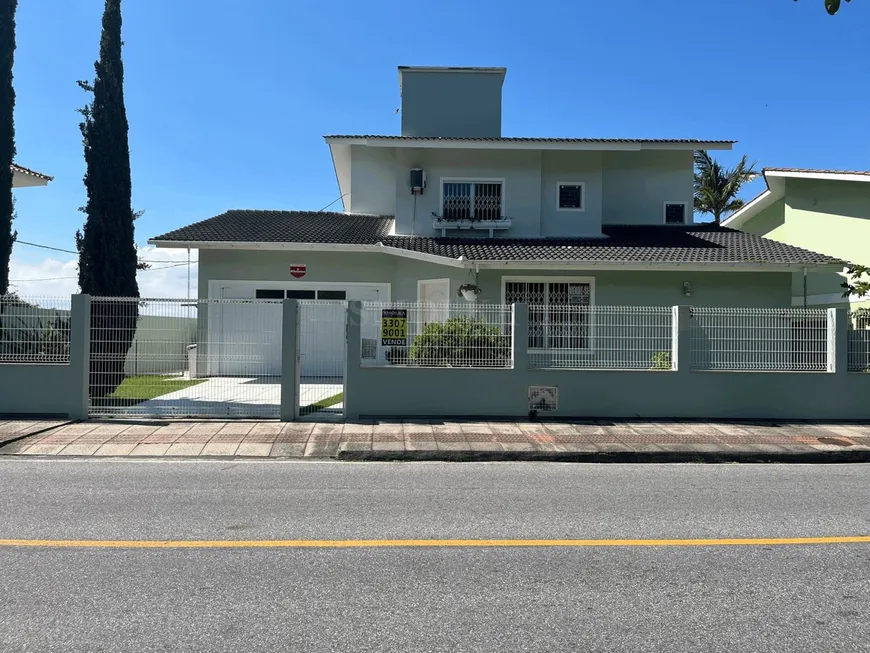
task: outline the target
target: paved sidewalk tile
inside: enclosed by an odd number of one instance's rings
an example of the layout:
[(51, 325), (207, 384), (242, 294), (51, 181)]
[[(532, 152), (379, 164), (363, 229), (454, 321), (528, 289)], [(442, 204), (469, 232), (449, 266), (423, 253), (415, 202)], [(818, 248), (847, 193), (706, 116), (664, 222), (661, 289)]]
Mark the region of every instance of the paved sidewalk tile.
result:
[(235, 455), (238, 456), (268, 457), (272, 448), (272, 444), (262, 443), (253, 443), (243, 442), (238, 448)]
[(250, 422), (230, 422), (223, 426), (218, 433), (218, 435), (247, 435), (254, 428), (254, 423)]
[(102, 445), (98, 444), (69, 444), (59, 451), (57, 455), (70, 456), (89, 456), (94, 454)]
[(205, 446), (205, 443), (178, 443), (176, 442), (168, 448), (164, 456), (199, 456)]
[(169, 444), (149, 444), (143, 443), (138, 445), (131, 451), (129, 455), (134, 456), (161, 456), (165, 454), (171, 445)]
[(96, 456), (127, 456), (137, 445), (133, 444), (104, 444), (93, 454)]
[(376, 441), (371, 443), (371, 451), (386, 451), (391, 452), (404, 451), (405, 449), (403, 441)]
[(202, 450), (199, 455), (204, 456), (233, 456), (240, 445), (240, 442), (230, 443), (213, 443), (209, 442)]
[(63, 449), (67, 445), (61, 444), (34, 444), (21, 452), (27, 455), (55, 455)]
[(270, 457), (302, 457), (305, 450), (305, 443), (280, 443), (280, 442), (273, 445), (269, 454)]

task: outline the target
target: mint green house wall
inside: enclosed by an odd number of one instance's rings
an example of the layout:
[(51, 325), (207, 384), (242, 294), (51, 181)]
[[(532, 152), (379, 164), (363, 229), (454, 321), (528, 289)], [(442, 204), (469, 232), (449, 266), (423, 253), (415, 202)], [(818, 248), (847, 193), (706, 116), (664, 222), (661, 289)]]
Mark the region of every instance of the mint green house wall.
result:
[[(787, 307), (791, 304), (791, 275), (787, 272), (724, 272), (662, 271), (555, 270), (483, 269), (476, 275), (481, 290), (480, 302), (502, 303), (502, 277), (559, 277), (593, 279), (595, 304), (602, 305), (672, 305), (681, 303), (702, 306)], [(417, 280), (422, 279), (451, 279), (451, 299), (461, 302), (457, 295), (460, 284), (475, 282), (475, 273), (470, 270), (378, 253), (294, 251), (201, 250), (199, 262), (199, 296), (208, 297), (209, 280), (279, 281), (291, 283), (324, 282), (390, 283), (392, 301), (417, 301)], [(289, 272), (289, 264), (306, 263), (308, 272), (302, 281), (294, 281)], [(684, 282), (690, 283), (691, 293), (687, 298), (684, 294)]]
[[(788, 178), (785, 184), (785, 197), (746, 222), (741, 229), (764, 237), (857, 263), (870, 264), (870, 183), (800, 179)], [(818, 307), (847, 306), (848, 302), (841, 296), (844, 277), (836, 272), (811, 272), (807, 273), (807, 295), (809, 304)], [(793, 275), (792, 288), (794, 302), (803, 298), (803, 274), (798, 272)]]

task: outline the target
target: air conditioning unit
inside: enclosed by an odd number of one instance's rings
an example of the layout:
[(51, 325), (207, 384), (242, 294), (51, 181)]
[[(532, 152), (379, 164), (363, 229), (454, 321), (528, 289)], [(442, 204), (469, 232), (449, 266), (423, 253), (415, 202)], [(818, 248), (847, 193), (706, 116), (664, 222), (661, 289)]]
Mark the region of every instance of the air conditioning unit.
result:
[(426, 172), (422, 169), (416, 168), (410, 170), (410, 186), (412, 194), (422, 194), (426, 186)]

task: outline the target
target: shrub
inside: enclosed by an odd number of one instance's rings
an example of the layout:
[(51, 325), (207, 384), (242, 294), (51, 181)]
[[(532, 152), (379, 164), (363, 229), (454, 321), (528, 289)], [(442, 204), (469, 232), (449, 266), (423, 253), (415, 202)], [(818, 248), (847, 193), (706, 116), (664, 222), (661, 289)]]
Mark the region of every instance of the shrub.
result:
[(656, 370), (672, 370), (672, 362), (671, 353), (667, 351), (660, 351), (654, 353), (651, 359), (651, 369)]
[(503, 334), (498, 327), (476, 318), (463, 316), (450, 318), (442, 323), (431, 323), (426, 325), (423, 330), (412, 342), (409, 354), (411, 362), (422, 366), (487, 367), (495, 367), (506, 366), (510, 360), (511, 353), (509, 336)]

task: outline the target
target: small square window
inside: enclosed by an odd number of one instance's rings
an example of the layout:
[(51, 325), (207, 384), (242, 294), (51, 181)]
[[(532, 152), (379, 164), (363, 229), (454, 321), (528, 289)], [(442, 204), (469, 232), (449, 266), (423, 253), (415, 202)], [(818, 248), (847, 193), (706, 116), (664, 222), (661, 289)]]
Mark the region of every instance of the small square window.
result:
[(558, 209), (563, 210), (584, 211), (584, 183), (566, 183), (560, 182), (557, 186)]
[(665, 224), (686, 224), (686, 203), (665, 203), (664, 211), (665, 215)]

